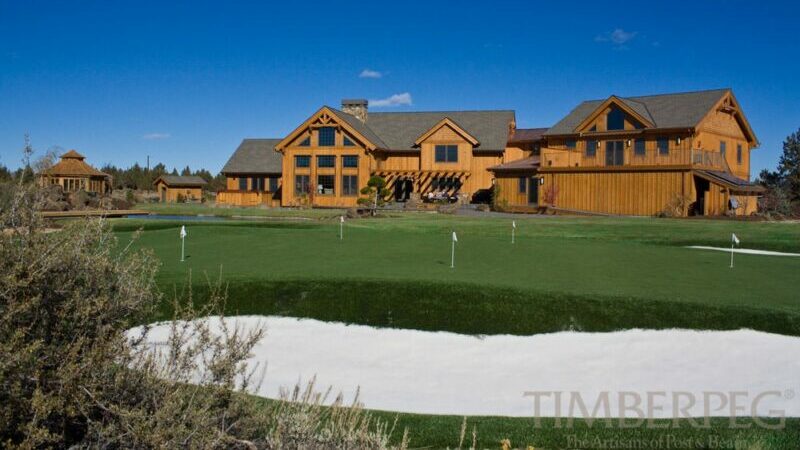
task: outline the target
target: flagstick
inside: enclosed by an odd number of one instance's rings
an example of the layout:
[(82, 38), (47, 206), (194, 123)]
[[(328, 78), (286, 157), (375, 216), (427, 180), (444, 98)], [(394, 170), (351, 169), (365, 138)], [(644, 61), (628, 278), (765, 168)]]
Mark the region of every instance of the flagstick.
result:
[(451, 238), (451, 243), (452, 247), (451, 252), (451, 269), (454, 268), (454, 264), (455, 246), (455, 240), (452, 240)]
[(344, 222), (340, 221), (340, 240), (343, 240), (343, 223)]
[(514, 244), (515, 242), (515, 228), (512, 227), (512, 232), (511, 243)]
[(181, 236), (181, 262), (184, 262), (185, 258), (184, 259), (185, 241), (185, 236)]
[(734, 268), (734, 242), (732, 242), (731, 245), (731, 253), (730, 268)]

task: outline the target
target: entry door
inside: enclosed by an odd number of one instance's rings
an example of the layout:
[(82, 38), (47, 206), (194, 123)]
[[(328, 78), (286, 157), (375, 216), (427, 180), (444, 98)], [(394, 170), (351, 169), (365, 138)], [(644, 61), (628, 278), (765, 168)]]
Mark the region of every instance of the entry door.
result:
[(394, 184), (394, 193), (395, 201), (400, 202), (405, 201), (406, 197), (406, 180), (401, 178), (397, 178)]
[(165, 188), (162, 188), (161, 191), (161, 202), (166, 202), (166, 193), (167, 193)]
[(410, 198), (411, 194), (413, 191), (413, 180), (409, 178), (405, 180), (404, 185), (404, 196), (403, 200), (407, 202)]
[(528, 204), (538, 204), (539, 179), (540, 178), (533, 177), (528, 180)]
[(606, 166), (619, 166), (624, 164), (624, 145), (623, 141), (606, 141)]

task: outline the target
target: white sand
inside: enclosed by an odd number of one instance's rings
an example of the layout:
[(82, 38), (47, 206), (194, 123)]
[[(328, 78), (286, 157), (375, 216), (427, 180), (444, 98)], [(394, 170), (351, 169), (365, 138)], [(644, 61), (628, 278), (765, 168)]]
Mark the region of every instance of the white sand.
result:
[[(758, 415), (780, 415), (775, 410), (784, 410), (787, 416), (800, 416), (800, 373), (800, 339), (748, 330), (706, 332), (679, 330), (636, 330), (608, 333), (565, 332), (524, 337), (504, 335), (480, 338), (449, 333), (375, 328), (278, 317), (243, 316), (226, 319), (243, 327), (267, 324), (267, 336), (256, 348), (253, 360), (268, 362), (267, 376), (259, 395), (277, 399), (280, 387), (290, 387), (315, 375), (321, 388), (331, 385), (351, 399), (357, 388), (361, 386), (361, 399), (367, 408), (419, 413), (474, 415), (533, 416), (533, 399), (522, 395), (526, 391), (579, 391), (590, 410), (597, 401), (598, 392), (610, 391), (613, 400), (622, 391), (635, 391), (645, 399), (647, 391), (666, 391), (668, 398), (658, 397), (654, 403), (663, 406), (666, 411), (653, 413), (653, 417), (672, 417), (672, 392), (686, 391), (696, 394), (701, 401), (703, 391), (746, 391), (747, 396), (738, 402), (747, 409), (738, 416), (750, 415), (751, 400), (762, 391), (777, 391), (758, 403)], [(542, 399), (540, 415), (556, 416), (554, 399)], [(150, 336), (151, 343), (163, 340), (169, 327), (157, 325)], [(728, 416), (728, 410), (713, 411), (719, 403), (715, 400), (709, 405), (714, 415)], [(703, 407), (699, 404), (687, 410), (694, 416), (703, 416)], [(611, 417), (619, 416), (618, 402), (611, 400)]]
[[(750, 249), (734, 248), (732, 252), (739, 254), (757, 255), (768, 256), (792, 256), (796, 257), (800, 256), (800, 254), (796, 253), (791, 253), (772, 251)], [(731, 253), (731, 248), (718, 247), (704, 246), (688, 246), (688, 248), (705, 250), (720, 251)]]

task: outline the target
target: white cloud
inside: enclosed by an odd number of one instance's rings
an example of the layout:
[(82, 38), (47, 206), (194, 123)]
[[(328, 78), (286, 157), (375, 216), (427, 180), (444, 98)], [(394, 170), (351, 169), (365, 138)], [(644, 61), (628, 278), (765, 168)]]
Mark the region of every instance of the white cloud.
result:
[(412, 101), (411, 94), (407, 92), (404, 93), (391, 95), (392, 96), (382, 99), (370, 99), (368, 103), (370, 107), (391, 107), (405, 105), (411, 105)]
[(359, 74), (359, 78), (372, 78), (374, 79), (381, 78), (384, 74), (378, 71), (369, 69), (370, 68), (366, 68)]
[(637, 36), (637, 32), (630, 32), (620, 28), (617, 28), (610, 32), (599, 35), (595, 37), (595, 42), (610, 42), (617, 46), (622, 46), (629, 42)]
[(162, 140), (170, 138), (172, 136), (168, 133), (159, 133), (155, 132), (157, 133), (149, 133), (142, 136), (143, 139), (148, 140)]

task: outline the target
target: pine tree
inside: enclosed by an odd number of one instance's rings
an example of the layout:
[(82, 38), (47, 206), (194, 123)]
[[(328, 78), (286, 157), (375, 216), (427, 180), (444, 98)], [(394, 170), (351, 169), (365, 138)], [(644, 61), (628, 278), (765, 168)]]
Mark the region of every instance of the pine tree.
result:
[(779, 161), (778, 171), (786, 186), (789, 196), (792, 201), (800, 201), (800, 128), (798, 130), (787, 137), (783, 144), (783, 153)]

